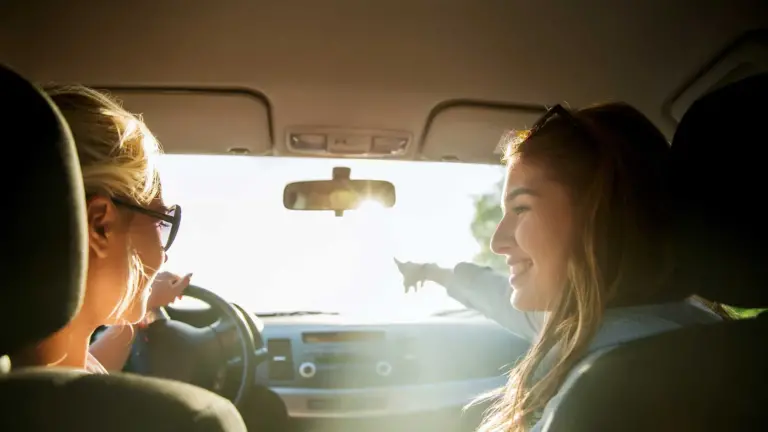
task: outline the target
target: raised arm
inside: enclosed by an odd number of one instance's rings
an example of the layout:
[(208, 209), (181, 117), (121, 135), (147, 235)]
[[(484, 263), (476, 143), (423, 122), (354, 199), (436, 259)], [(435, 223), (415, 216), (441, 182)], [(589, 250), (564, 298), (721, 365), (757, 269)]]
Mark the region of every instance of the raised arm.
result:
[(424, 281), (432, 281), (446, 288), (447, 294), (469, 308), (474, 309), (518, 336), (530, 341), (534, 340), (542, 326), (544, 316), (544, 312), (522, 312), (515, 309), (510, 305), (511, 288), (506, 277), (489, 268), (480, 266), (470, 263), (460, 263), (452, 269), (442, 268), (434, 264), (426, 264), (404, 263), (396, 262), (404, 278), (404, 284), (407, 290), (409, 286), (419, 287)]

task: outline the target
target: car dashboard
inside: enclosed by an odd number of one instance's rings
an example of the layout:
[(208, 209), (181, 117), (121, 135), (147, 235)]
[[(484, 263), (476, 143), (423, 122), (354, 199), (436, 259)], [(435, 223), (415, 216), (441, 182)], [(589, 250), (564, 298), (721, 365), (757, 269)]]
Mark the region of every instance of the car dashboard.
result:
[(269, 352), (268, 360), (258, 366), (258, 383), (269, 387), (283, 399), (292, 418), (358, 418), (405, 415), (439, 410), (460, 408), (480, 395), (505, 384), (505, 371), (527, 350), (528, 343), (514, 336), (497, 325), (479, 316), (459, 317), (432, 317), (416, 321), (397, 323), (378, 323), (336, 315), (262, 317), (264, 325), (262, 335)]
[[(256, 385), (269, 388), (282, 399), (295, 430), (300, 432), (381, 431), (429, 431), (456, 432), (475, 431), (487, 403), (465, 411), (465, 406), (480, 396), (506, 384), (506, 373), (527, 350), (529, 344), (476, 312), (465, 310), (408, 321), (381, 320), (333, 314), (250, 314), (262, 336), (256, 346), (266, 346), (269, 354), (257, 367)], [(217, 319), (206, 309), (171, 309), (170, 317), (201, 327), (209, 325)], [(244, 416), (264, 416), (262, 407), (248, 404), (240, 409)]]

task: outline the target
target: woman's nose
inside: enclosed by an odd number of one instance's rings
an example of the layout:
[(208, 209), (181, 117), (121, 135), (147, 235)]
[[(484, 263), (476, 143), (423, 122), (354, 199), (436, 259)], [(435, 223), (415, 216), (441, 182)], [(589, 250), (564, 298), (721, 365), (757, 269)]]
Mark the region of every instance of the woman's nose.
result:
[(498, 255), (509, 255), (516, 245), (514, 234), (514, 225), (510, 222), (506, 216), (499, 222), (491, 239), (490, 247), (492, 252)]

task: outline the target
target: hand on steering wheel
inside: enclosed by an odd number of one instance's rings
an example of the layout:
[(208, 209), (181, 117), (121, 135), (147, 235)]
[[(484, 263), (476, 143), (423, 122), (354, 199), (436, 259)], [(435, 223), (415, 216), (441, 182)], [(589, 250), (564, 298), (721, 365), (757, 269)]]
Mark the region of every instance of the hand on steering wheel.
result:
[(154, 309), (167, 306), (177, 299), (181, 298), (185, 290), (190, 284), (192, 273), (187, 274), (183, 277), (170, 272), (165, 271), (156, 275), (152, 285), (152, 290), (147, 303), (147, 309), (151, 310)]
[(253, 335), (259, 329), (250, 322), (250, 318), (235, 306), (210, 291), (194, 285), (189, 285), (184, 292), (184, 295), (206, 302), (220, 319), (208, 327), (199, 328), (177, 320), (157, 320), (142, 330), (134, 345), (133, 363), (138, 373), (192, 383), (207, 387), (218, 380), (217, 375), (231, 364), (229, 350), (224, 349), (231, 345), (230, 340), (234, 341), (239, 349), (239, 359), (235, 364), (239, 370), (240, 381), (236, 393), (228, 397), (237, 405), (246, 399), (246, 395), (254, 385), (257, 365), (266, 358), (266, 351), (262, 346), (256, 347), (253, 340), (263, 341), (259, 335)]

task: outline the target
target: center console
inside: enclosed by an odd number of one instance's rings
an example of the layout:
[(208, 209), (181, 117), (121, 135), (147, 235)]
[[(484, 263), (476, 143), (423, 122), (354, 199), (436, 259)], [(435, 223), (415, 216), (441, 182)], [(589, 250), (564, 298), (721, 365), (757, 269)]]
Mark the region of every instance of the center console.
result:
[(459, 408), (476, 397), (505, 383), (504, 370), (527, 349), (528, 344), (490, 322), (439, 320), (405, 324), (375, 325), (347, 322), (337, 317), (323, 317), (264, 320), (265, 327), (263, 332), (270, 358), (259, 367), (257, 379), (282, 397), (292, 417), (319, 418), (355, 418), (383, 415), (404, 414), (449, 408)]

